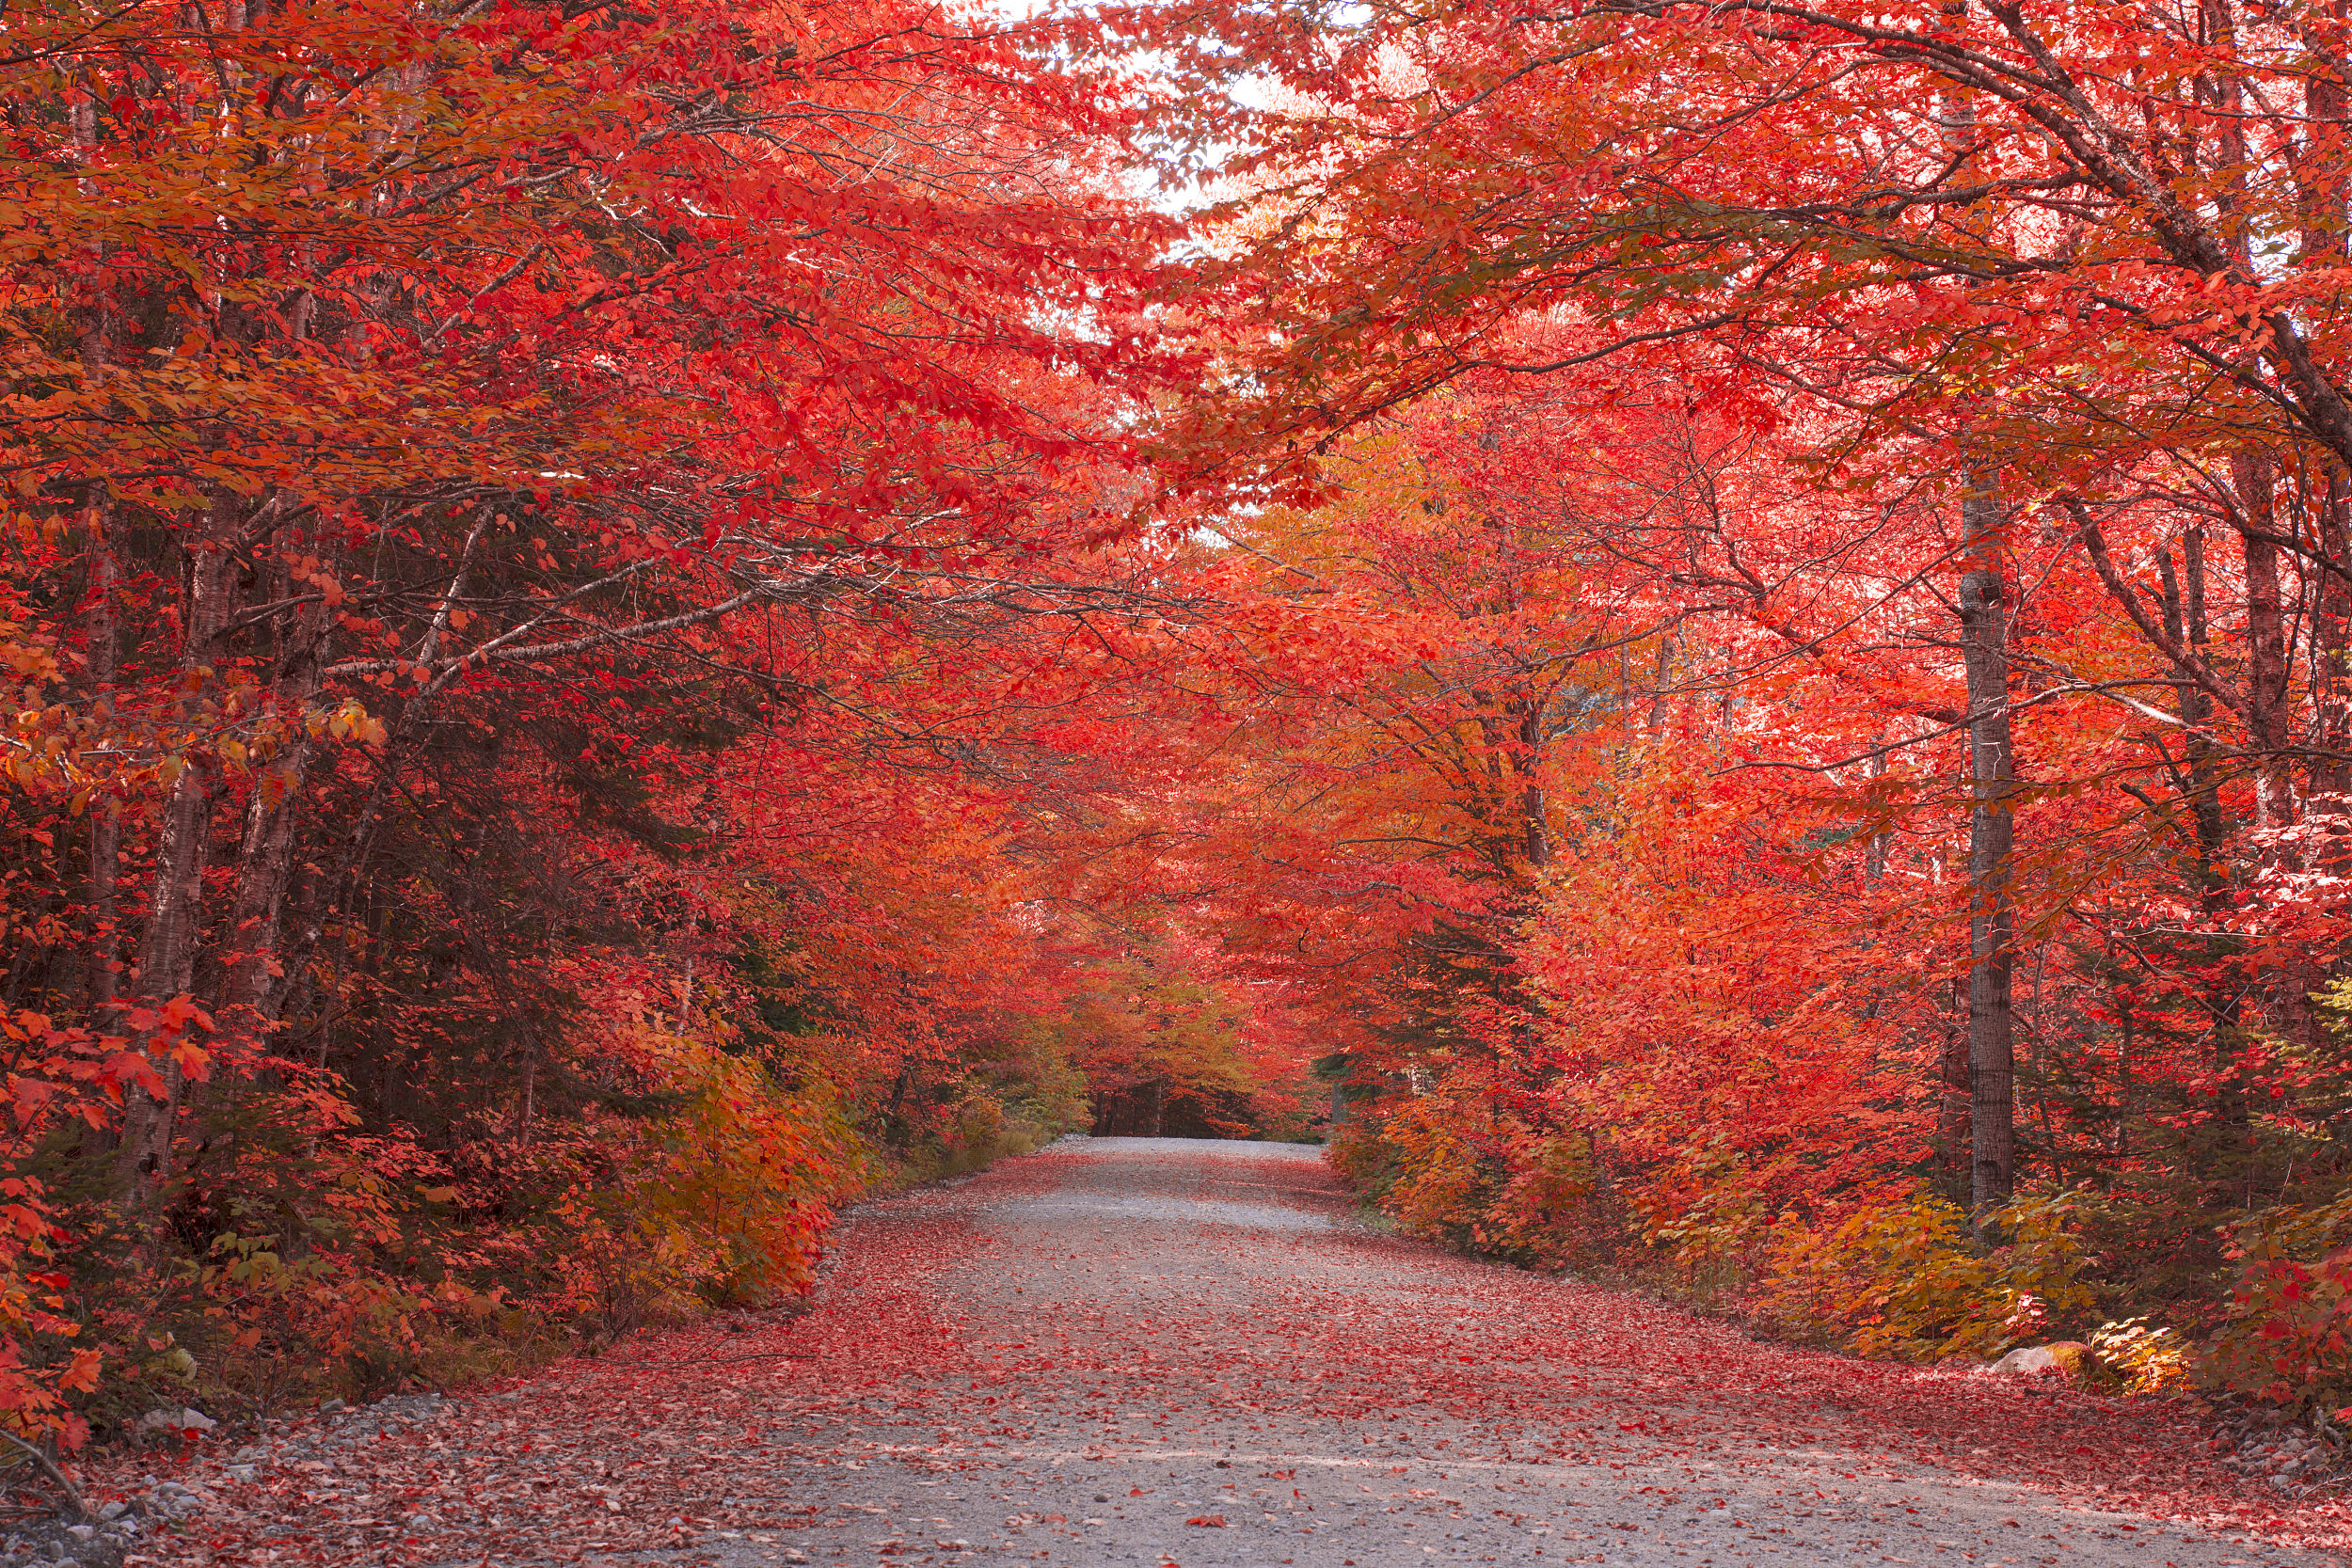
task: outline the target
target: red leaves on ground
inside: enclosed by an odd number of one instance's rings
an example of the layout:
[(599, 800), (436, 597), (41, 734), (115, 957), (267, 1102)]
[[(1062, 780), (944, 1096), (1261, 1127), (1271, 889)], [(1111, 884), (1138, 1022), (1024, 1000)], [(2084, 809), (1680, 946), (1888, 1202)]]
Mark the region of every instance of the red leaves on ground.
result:
[[(1300, 1509), (1283, 1526), (1330, 1528), (1330, 1478), (1382, 1485), (1399, 1509), (1462, 1497), (1453, 1472), (1590, 1480), (1596, 1505), (1640, 1484), (1754, 1506), (1800, 1481), (1829, 1513), (1916, 1485), (1920, 1475), (2010, 1484), (2120, 1527), (2117, 1512), (2336, 1549), (2352, 1539), (2335, 1505), (2296, 1506), (2205, 1460), (2193, 1424), (2161, 1402), (2100, 1399), (2029, 1381), (1918, 1370), (1754, 1342), (1727, 1327), (1630, 1296), (1502, 1270), (1351, 1229), (1280, 1230), (1221, 1224), (1212, 1203), (1172, 1246), (1170, 1198), (1252, 1199), (1239, 1168), (1141, 1173), (1162, 1197), (1138, 1222), (1024, 1218), (1041, 1174), (1089, 1181), (1087, 1156), (1057, 1153), (1022, 1163), (1020, 1179), (891, 1201), (868, 1212), (813, 1312), (735, 1335), (707, 1331), (660, 1337), (455, 1402), (441, 1416), (273, 1465), (250, 1486), (204, 1466), (218, 1499), (174, 1561), (323, 1565), (583, 1557), (668, 1547), (705, 1561), (723, 1540), (805, 1546), (859, 1525), (896, 1540), (990, 1530), (1004, 1544), (1039, 1532), (1053, 1545), (1105, 1525), (1060, 1496), (1116, 1492), (1130, 1508), (1180, 1507), (1190, 1486)], [(1253, 1535), (1265, 1525), (1229, 1503), (1170, 1519)], [(942, 1528), (919, 1506), (944, 1480), (971, 1508)], [(719, 1365), (727, 1355), (787, 1348), (815, 1361)], [(331, 1422), (312, 1418), (281, 1433), (282, 1447), (321, 1439)], [(1314, 1167), (1292, 1161), (1286, 1184), (1318, 1203)], [(1152, 1486), (1104, 1484), (1134, 1465)], [(1162, 1479), (1185, 1452), (1197, 1469)]]

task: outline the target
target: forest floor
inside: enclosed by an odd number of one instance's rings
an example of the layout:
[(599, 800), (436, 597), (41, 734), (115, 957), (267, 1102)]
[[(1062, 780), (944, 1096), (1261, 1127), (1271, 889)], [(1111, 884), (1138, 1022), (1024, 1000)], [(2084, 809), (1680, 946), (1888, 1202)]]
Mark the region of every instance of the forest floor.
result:
[(184, 1476), (204, 1506), (133, 1562), (405, 1564), (982, 1564), (1394, 1568), (1426, 1561), (1658, 1564), (1953, 1563), (2201, 1565), (2333, 1562), (2348, 1536), (2334, 1503), (2294, 1503), (2208, 1461), (2195, 1424), (2169, 1404), (2105, 1399), (2041, 1381), (1925, 1371), (1774, 1345), (1639, 1298), (1481, 1263), (1364, 1228), (1312, 1148), (1100, 1138), (862, 1209), (813, 1310), (654, 1337), (504, 1387), (287, 1424), (237, 1472), (208, 1460)]

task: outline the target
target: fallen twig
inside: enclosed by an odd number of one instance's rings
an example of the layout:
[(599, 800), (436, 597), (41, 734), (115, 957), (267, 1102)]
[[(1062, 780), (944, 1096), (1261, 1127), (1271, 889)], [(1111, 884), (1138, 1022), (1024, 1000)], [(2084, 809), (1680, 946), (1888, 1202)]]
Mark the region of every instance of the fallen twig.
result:
[(80, 1520), (85, 1522), (91, 1521), (93, 1514), (78, 1490), (58, 1465), (41, 1449), (1, 1428), (0, 1436), (23, 1450), (62, 1489)]

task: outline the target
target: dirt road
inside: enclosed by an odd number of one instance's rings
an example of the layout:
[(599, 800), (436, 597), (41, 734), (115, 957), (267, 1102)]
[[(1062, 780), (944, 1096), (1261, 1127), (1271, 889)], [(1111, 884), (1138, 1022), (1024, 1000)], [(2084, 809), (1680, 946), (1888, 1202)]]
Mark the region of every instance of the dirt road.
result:
[(698, 1330), (504, 1391), (445, 1403), (432, 1418), (346, 1449), (297, 1431), (252, 1485), (229, 1488), (198, 1560), (404, 1562), (1001, 1563), (1382, 1568), (1426, 1562), (2222, 1564), (2337, 1561), (2284, 1541), (2338, 1528), (2219, 1469), (2163, 1410), (1982, 1375), (1931, 1374), (1777, 1347), (1621, 1295), (1494, 1267), (1370, 1232), (1355, 1222), (1313, 1148), (1108, 1138), (1060, 1147), (970, 1181), (879, 1204), (860, 1216), (813, 1313), (737, 1335)]

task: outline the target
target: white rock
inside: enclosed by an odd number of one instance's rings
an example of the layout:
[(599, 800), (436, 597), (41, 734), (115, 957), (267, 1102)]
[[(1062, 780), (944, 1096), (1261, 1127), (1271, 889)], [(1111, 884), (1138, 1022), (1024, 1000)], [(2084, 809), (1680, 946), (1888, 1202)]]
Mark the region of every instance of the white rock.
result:
[(2001, 1357), (1992, 1366), (1994, 1372), (2008, 1374), (2031, 1374), (2052, 1370), (2057, 1367), (2057, 1358), (2047, 1347), (2030, 1347), (2013, 1350)]
[(217, 1426), (217, 1422), (191, 1407), (176, 1409), (158, 1409), (148, 1412), (139, 1422), (140, 1429), (151, 1431), (183, 1431), (210, 1432)]

